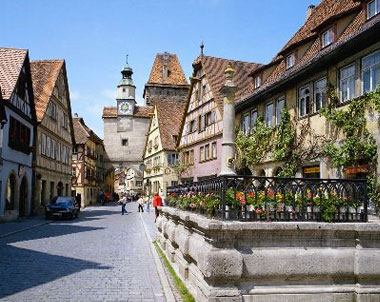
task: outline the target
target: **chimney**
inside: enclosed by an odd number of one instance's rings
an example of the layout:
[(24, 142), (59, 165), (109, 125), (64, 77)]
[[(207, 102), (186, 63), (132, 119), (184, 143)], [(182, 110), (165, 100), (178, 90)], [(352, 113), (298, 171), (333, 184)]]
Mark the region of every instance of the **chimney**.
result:
[(315, 9), (315, 5), (309, 5), (309, 7), (307, 9), (306, 16), (306, 20), (308, 20), (310, 16), (311, 16)]

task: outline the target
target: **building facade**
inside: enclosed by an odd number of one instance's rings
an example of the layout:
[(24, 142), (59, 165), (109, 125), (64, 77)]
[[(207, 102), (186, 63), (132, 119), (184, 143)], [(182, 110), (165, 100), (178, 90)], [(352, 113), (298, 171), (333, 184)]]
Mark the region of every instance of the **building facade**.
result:
[(179, 176), (177, 166), (179, 162), (179, 156), (176, 147), (180, 129), (181, 122), (185, 111), (185, 101), (177, 102), (162, 100), (155, 102), (154, 108), (154, 114), (151, 119), (149, 131), (147, 137), (144, 155), (144, 163), (145, 167), (144, 176), (144, 183), (145, 193), (151, 195), (158, 192), (161, 196), (166, 196), (167, 192), (167, 187), (177, 185)]
[(35, 212), (43, 212), (45, 205), (55, 196), (71, 196), (71, 162), (73, 146), (75, 145), (69, 92), (65, 62), (64, 60), (42, 60), (42, 61), (31, 61), (31, 69), (35, 102), (35, 107), (37, 118), (37, 131), (35, 165), (34, 163), (35, 175), (34, 198)]
[(84, 207), (99, 202), (99, 192), (100, 190), (104, 191), (106, 189), (104, 161), (105, 156), (103, 142), (84, 122), (83, 118), (74, 115), (73, 120), (73, 126), (75, 137), (75, 145), (72, 157), (72, 196), (80, 196), (81, 204)]
[[(236, 107), (236, 123), (241, 125), (242, 132), (249, 136), (255, 135), (257, 116), (262, 116), (266, 127), (278, 128), (281, 121), (281, 114), (284, 109), (289, 113), (291, 123), (295, 130), (296, 147), (299, 158), (295, 175), (299, 177), (326, 178), (362, 178), (368, 175), (374, 163), (367, 160), (363, 150), (358, 147), (370, 139), (368, 135), (362, 135), (366, 131), (379, 143), (379, 113), (364, 107), (366, 102), (358, 103), (377, 88), (380, 78), (380, 10), (375, 1), (364, 1), (342, 0), (338, 1), (324, 0), (317, 7), (309, 6), (306, 22), (288, 42), (271, 62), (251, 74), (251, 80), (255, 87), (252, 93), (240, 99)], [(276, 176), (286, 167), (287, 161), (275, 160), (274, 153), (276, 148), (268, 151), (261, 161), (248, 167), (254, 175)], [(340, 127), (337, 123), (328, 119), (327, 113), (336, 112), (347, 112), (354, 110), (364, 110), (363, 117), (355, 116), (356, 111), (345, 120), (338, 122), (344, 125), (348, 121), (353, 122), (359, 117), (357, 125), (352, 129)], [(343, 154), (342, 164), (336, 163), (327, 153), (326, 145)], [(349, 138), (354, 140), (352, 144), (356, 150), (351, 155), (348, 146)], [(362, 132), (355, 132), (355, 127), (362, 125), (362, 120), (366, 124)], [(353, 136), (347, 137), (346, 133), (357, 133)], [(354, 160), (344, 160), (346, 155)], [(360, 104), (358, 109), (352, 108), (356, 104)], [(380, 150), (377, 146), (377, 155)]]
[(28, 51), (22, 49), (0, 48), (0, 82), (2, 99), (0, 100), (3, 104), (4, 108), (3, 116), (1, 121), (3, 126), (2, 133), (1, 150), (0, 175), (0, 220), (12, 220), (32, 213), (33, 179), (33, 149), (35, 145), (35, 137), (36, 117)]
[(249, 73), (253, 71), (261, 65), (258, 64), (224, 59), (201, 55), (193, 62), (193, 75), (191, 79), (190, 91), (188, 95), (186, 113), (182, 121), (181, 132), (178, 146), (180, 153), (181, 163), (188, 168), (181, 175), (182, 182), (190, 182), (202, 180), (219, 175), (221, 168), (221, 143), (223, 131), (223, 96), (220, 91), (224, 83), (224, 72), (229, 62), (232, 64), (235, 70), (235, 75), (233, 80), (237, 85), (236, 97), (239, 97), (247, 93), (251, 88)]
[[(135, 98), (135, 88), (132, 78), (133, 70), (129, 66), (127, 62), (122, 72), (122, 78), (117, 88), (117, 92), (116, 107), (105, 107), (103, 110), (104, 134), (104, 144), (107, 155), (106, 169), (114, 168), (117, 171), (115, 177), (120, 184), (120, 190), (134, 194), (142, 192), (143, 172), (139, 169), (143, 162), (144, 139), (149, 126), (149, 120), (152, 110), (152, 106), (137, 106)], [(128, 173), (128, 184), (125, 180)], [(119, 184), (114, 186), (119, 189)]]

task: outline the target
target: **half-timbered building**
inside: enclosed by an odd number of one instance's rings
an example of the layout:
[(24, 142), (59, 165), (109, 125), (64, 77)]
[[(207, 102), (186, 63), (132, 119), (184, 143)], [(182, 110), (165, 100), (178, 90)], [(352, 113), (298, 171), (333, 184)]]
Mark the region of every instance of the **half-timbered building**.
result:
[(4, 48), (0, 48), (0, 83), (2, 100), (5, 111), (2, 120), (3, 127), (1, 144), (2, 150), (0, 165), (0, 220), (6, 220), (15, 219), (30, 214), (32, 210), (32, 194), (33, 170), (32, 166), (33, 156), (33, 147), (35, 144), (35, 136), (36, 116), (35, 112), (33, 90), (31, 77), (28, 51), (24, 49)]
[(105, 155), (104, 150), (103, 140), (98, 137), (95, 132), (86, 125), (82, 117), (74, 116), (73, 119), (73, 126), (75, 137), (75, 145), (72, 157), (72, 194), (80, 198), (82, 207), (94, 204), (99, 200), (99, 190), (105, 190), (105, 178), (104, 161)]
[(68, 84), (65, 61), (60, 59), (55, 60), (31, 61), (31, 69), (37, 119), (37, 138), (35, 162), (35, 176), (34, 203), (37, 210), (43, 211), (46, 204), (55, 196), (69, 196), (71, 193), (71, 157), (74, 144), (74, 135)]
[(191, 79), (190, 91), (188, 96), (186, 113), (182, 121), (181, 132), (178, 145), (180, 152), (181, 163), (188, 168), (181, 176), (183, 182), (197, 181), (212, 177), (219, 175), (221, 167), (221, 140), (223, 132), (223, 95), (220, 91), (224, 83), (224, 72), (229, 61), (235, 69), (234, 81), (237, 85), (236, 95), (238, 98), (252, 89), (252, 85), (248, 75), (261, 65), (258, 64), (231, 60), (201, 55), (193, 62), (193, 75)]

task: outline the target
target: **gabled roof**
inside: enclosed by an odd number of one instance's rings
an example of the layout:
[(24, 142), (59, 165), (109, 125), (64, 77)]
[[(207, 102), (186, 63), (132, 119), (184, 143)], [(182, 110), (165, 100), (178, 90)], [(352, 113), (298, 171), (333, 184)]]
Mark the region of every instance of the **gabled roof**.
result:
[[(153, 111), (153, 107), (151, 106), (135, 106), (135, 111), (133, 116), (135, 117), (148, 118), (152, 115)], [(116, 118), (117, 116), (117, 108), (113, 106), (109, 107), (104, 107), (102, 117), (105, 118)]]
[(75, 137), (75, 140), (76, 144), (85, 144), (88, 139), (90, 139), (96, 142), (97, 143), (103, 143), (103, 140), (98, 137), (95, 132), (86, 125), (82, 117), (74, 117), (72, 118), (73, 122), (73, 125)]
[[(151, 72), (147, 84), (170, 85), (188, 85), (188, 83), (184, 73), (177, 57), (176, 54), (171, 54), (166, 52), (162, 54), (157, 54), (151, 70)], [(170, 73), (168, 77), (164, 77), (163, 68), (165, 65)]]
[(24, 49), (6, 48), (0, 47), (0, 83), (2, 96), (4, 100), (9, 100), (14, 90), (16, 85), (23, 65), (27, 55), (28, 50)]
[(361, 8), (361, 3), (353, 0), (324, 0), (316, 7), (310, 17), (306, 20), (304, 24), (287, 43), (282, 49), (279, 54), (281, 54), (311, 38), (318, 36), (318, 32), (316, 30), (330, 21), (345, 15)]
[(248, 76), (251, 72), (262, 66), (261, 64), (226, 59), (208, 56), (204, 56), (200, 55), (193, 63), (194, 69), (194, 76), (196, 70), (202, 67), (212, 91), (216, 103), (221, 113), (223, 113), (223, 95), (220, 91), (226, 81), (224, 73), (228, 63), (231, 63), (235, 71), (233, 81), (237, 86), (235, 94), (237, 100), (238, 99), (247, 94), (253, 90), (253, 84), (252, 79)]
[(49, 60), (33, 61), (30, 63), (31, 69), (34, 97), (35, 95), (35, 106), (36, 110), (37, 120), (40, 123), (43, 118), (45, 113), (51, 96), (61, 69), (63, 67), (64, 61), (63, 59), (58, 59), (54, 60)]
[(155, 102), (155, 106), (157, 111), (157, 117), (162, 147), (165, 150), (175, 150), (176, 146), (176, 142), (174, 141), (173, 136), (178, 136), (181, 129), (181, 124), (183, 117), (185, 114), (186, 104), (182, 102), (178, 102), (162, 100)]
[[(353, 15), (353, 19), (343, 31), (332, 44), (324, 48), (321, 47), (321, 42), (318, 34), (312, 39), (308, 40), (311, 45), (304, 55), (304, 56), (298, 59), (294, 67), (286, 70), (285, 62), (285, 58), (280, 55), (277, 55), (275, 64), (271, 63), (266, 66), (277, 65), (274, 69), (269, 77), (263, 82), (262, 86), (246, 96), (237, 101), (239, 111), (241, 105), (250, 99), (258, 97), (263, 93), (278, 86), (306, 70), (312, 66), (316, 66), (323, 59), (339, 51), (341, 52), (346, 48), (349, 43), (354, 43), (363, 34), (370, 31), (372, 28), (379, 31), (380, 21), (380, 14), (368, 20), (366, 18), (366, 13), (364, 9), (355, 11), (360, 8), (356, 6), (360, 3), (356, 0), (341, 0), (337, 1), (328, 0), (324, 0), (316, 9), (314, 13), (310, 16), (308, 20), (314, 20), (313, 27), (318, 29), (318, 25), (315, 20), (319, 20), (324, 23), (326, 18), (322, 16), (325, 11), (327, 13), (329, 8), (337, 14), (333, 15), (330, 11), (329, 18), (334, 19), (342, 17), (342, 11)], [(288, 43), (283, 49), (286, 49), (304, 29), (305, 24)], [(348, 5), (342, 8), (343, 3)], [(339, 53), (335, 56), (339, 57)], [(320, 16), (319, 19), (315, 16)]]

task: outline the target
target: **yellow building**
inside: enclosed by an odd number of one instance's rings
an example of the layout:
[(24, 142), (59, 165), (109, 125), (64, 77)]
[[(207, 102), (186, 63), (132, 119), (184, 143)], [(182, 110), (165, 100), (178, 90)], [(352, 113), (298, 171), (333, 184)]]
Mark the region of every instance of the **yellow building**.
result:
[(104, 147), (103, 142), (84, 122), (83, 118), (77, 116), (73, 118), (73, 123), (76, 145), (72, 157), (72, 187), (73, 195), (80, 195), (81, 203), (83, 207), (99, 202), (99, 190), (106, 190), (105, 181), (104, 158)]
[[(236, 110), (236, 122), (240, 124), (241, 129), (251, 141), (238, 136), (238, 162), (248, 168), (253, 174), (261, 176), (274, 176), (283, 174), (284, 169), (292, 168), (296, 176), (319, 178), (361, 178), (369, 173), (376, 163), (370, 161), (369, 153), (373, 154), (377, 150), (364, 150), (371, 145), (371, 137), (378, 141), (379, 135), (379, 113), (370, 109), (365, 97), (378, 86), (380, 78), (380, 19), (379, 10), (373, 10), (374, 1), (332, 0), (324, 0), (316, 7), (309, 7), (306, 22), (288, 42), (271, 62), (255, 71), (251, 75), (253, 92), (237, 101)], [(290, 123), (295, 130), (293, 139), (281, 143), (280, 132), (284, 130), (284, 124), (280, 125), (284, 107), (289, 113)], [(252, 151), (239, 150), (239, 145), (249, 144), (259, 138), (257, 129), (262, 126), (274, 129), (273, 134), (268, 136), (266, 141), (263, 137)], [(340, 111), (352, 112), (336, 122)], [(250, 162), (248, 153), (257, 157)], [(262, 116), (263, 121), (258, 124), (258, 116)], [(364, 110), (363, 119), (359, 115)], [(370, 132), (368, 137), (365, 128)]]
[(145, 193), (149, 194), (158, 193), (166, 197), (167, 187), (178, 184), (178, 173), (174, 167), (178, 162), (178, 153), (175, 148), (180, 130), (181, 121), (185, 112), (185, 103), (166, 100), (156, 101), (154, 108), (154, 114), (150, 121), (150, 125), (145, 147), (144, 156), (145, 171), (144, 172), (144, 183)]

